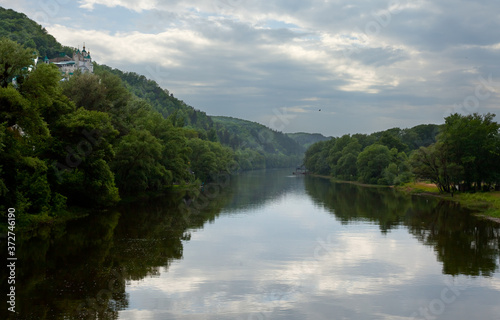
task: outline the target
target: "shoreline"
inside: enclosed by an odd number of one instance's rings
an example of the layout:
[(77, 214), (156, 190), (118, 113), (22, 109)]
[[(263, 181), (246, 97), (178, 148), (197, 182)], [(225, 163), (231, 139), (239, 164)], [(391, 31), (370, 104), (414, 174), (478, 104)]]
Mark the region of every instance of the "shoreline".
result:
[(500, 224), (500, 192), (496, 191), (487, 192), (465, 193), (455, 193), (453, 197), (449, 194), (443, 194), (439, 192), (435, 184), (421, 182), (417, 183), (413, 182), (405, 184), (401, 186), (391, 186), (366, 184), (355, 181), (350, 181), (338, 180), (333, 177), (329, 176), (310, 174), (311, 176), (330, 179), (332, 182), (339, 183), (346, 183), (364, 187), (389, 188), (405, 194), (426, 197), (433, 197), (458, 203), (467, 209), (472, 211), (474, 215), (480, 218), (489, 220)]
[(467, 209), (472, 211), (475, 216), (495, 222), (500, 224), (500, 192), (496, 191), (485, 192), (465, 193), (458, 192), (453, 195), (440, 193), (434, 184), (418, 182), (420, 183), (411, 182), (401, 186), (393, 186), (394, 189), (407, 194), (420, 196), (435, 197), (445, 200), (458, 203)]

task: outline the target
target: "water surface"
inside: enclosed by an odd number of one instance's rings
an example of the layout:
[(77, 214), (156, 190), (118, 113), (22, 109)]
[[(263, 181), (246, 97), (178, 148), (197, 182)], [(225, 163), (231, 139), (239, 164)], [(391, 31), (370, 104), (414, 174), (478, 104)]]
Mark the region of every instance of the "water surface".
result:
[(249, 172), (208, 186), (199, 193), (183, 193), (120, 208), (113, 212), (70, 223), (59, 231), (39, 234), (23, 241), (18, 253), (23, 252), (24, 266), (22, 270), (23, 293), (18, 297), (20, 312), (28, 319), (98, 318), (103, 319), (424, 319), (500, 319), (499, 225), (473, 217), (455, 204), (432, 199), (406, 196), (385, 188), (369, 188), (333, 183), (326, 179), (291, 175), (290, 169)]

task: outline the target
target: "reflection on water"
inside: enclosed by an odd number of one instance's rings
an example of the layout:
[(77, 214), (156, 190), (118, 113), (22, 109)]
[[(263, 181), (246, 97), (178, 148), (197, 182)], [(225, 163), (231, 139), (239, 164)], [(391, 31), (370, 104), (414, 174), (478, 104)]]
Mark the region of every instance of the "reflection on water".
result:
[(432, 198), (411, 197), (387, 188), (369, 188), (348, 184), (334, 184), (325, 179), (321, 180), (313, 178), (306, 180), (305, 184), (307, 192), (315, 202), (330, 211), (340, 222), (345, 224), (354, 221), (371, 221), (376, 223), (384, 234), (399, 225), (405, 225), (411, 234), (423, 243), (433, 247), (439, 261), (443, 262), (443, 273), (454, 275), (480, 275), (489, 276), (498, 269), (498, 258), (500, 250), (500, 229), (498, 224), (485, 220), (477, 219), (454, 203)]
[[(291, 171), (269, 170), (246, 173), (202, 190), (179, 192), (160, 198), (127, 205), (110, 212), (21, 236), (17, 242), (18, 265), (17, 274), (17, 316), (1, 312), (1, 318), (22, 319), (364, 319), (497, 319), (500, 313), (499, 226), (491, 222), (474, 218), (454, 204), (433, 199), (406, 196), (387, 188), (368, 188), (347, 184), (335, 184), (326, 179), (290, 175)], [(6, 284), (6, 275), (2, 274), (2, 283)]]

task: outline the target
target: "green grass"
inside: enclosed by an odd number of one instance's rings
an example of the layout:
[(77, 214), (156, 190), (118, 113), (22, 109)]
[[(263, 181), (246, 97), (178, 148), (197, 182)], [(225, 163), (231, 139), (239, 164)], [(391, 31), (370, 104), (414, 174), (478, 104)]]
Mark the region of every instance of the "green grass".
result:
[(433, 184), (429, 182), (410, 182), (401, 186), (397, 186), (396, 189), (402, 191), (413, 194), (424, 193), (436, 194), (437, 196), (439, 193), (439, 189)]
[(436, 186), (428, 182), (411, 182), (395, 188), (398, 190), (412, 194), (424, 194), (438, 196), (441, 198), (460, 203), (463, 207), (477, 212), (484, 216), (496, 218), (500, 218), (500, 192), (487, 192), (465, 193), (455, 193), (453, 197), (449, 194), (440, 193)]
[(498, 218), (500, 218), (500, 192), (479, 192), (475, 193), (462, 193), (457, 195), (456, 197), (461, 204), (466, 207), (470, 209), (480, 211), (482, 215)]

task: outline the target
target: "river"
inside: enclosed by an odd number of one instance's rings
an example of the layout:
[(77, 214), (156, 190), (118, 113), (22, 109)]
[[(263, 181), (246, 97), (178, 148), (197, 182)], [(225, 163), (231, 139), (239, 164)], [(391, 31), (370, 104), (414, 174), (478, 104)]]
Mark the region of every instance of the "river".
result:
[(16, 316), (7, 313), (9, 319), (237, 319), (243, 320), (270, 319), (302, 320), (307, 319), (391, 319), (477, 319), (500, 320), (500, 225), (476, 218), (455, 204), (436, 199), (403, 195), (388, 188), (371, 188), (335, 183), (323, 178), (291, 175), (291, 170), (264, 170), (244, 173), (230, 178), (221, 176), (219, 181), (195, 192), (178, 192), (155, 200), (147, 199), (76, 221), (40, 229), (36, 233), (18, 234), (17, 250)]

